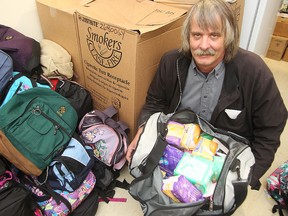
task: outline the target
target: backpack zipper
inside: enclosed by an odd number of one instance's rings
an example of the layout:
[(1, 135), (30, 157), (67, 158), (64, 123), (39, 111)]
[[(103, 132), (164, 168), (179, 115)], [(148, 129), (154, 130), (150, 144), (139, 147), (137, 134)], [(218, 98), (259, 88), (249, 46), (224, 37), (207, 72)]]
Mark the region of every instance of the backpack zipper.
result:
[(24, 82), (20, 82), (16, 90), (13, 95), (13, 96), (17, 94), (18, 94), (19, 91), (23, 83)]
[(121, 158), (118, 162), (117, 160), (117, 156), (120, 152), (120, 151), (122, 148), (124, 144), (123, 142), (124, 142), (122, 138), (122, 137), (119, 132), (114, 129), (114, 130), (117, 135), (119, 141), (115, 152), (113, 155), (113, 162), (112, 166), (113, 166), (119, 162), (120, 160), (121, 162)]
[[(36, 107), (31, 110), (32, 114), (37, 115), (41, 115), (49, 121), (54, 125), (54, 133), (52, 134), (56, 135), (58, 130), (61, 129), (63, 130), (61, 131), (64, 131), (67, 136), (68, 134), (68, 137), (71, 137), (69, 133), (68, 133), (66, 129), (59, 124), (53, 119), (46, 114), (42, 111), (39, 105), (36, 106)], [(61, 147), (56, 151), (51, 152), (51, 153), (44, 158), (44, 160), (46, 160), (52, 156), (50, 155), (52, 155), (56, 152), (62, 152), (64, 150), (64, 146)]]
[(59, 122), (57, 122), (46, 114), (46, 113), (42, 111), (39, 105), (37, 105), (35, 109), (34, 107), (32, 110), (32, 113), (35, 115), (41, 115), (51, 122), (52, 122), (52, 123), (54, 126), (54, 135), (56, 135), (57, 131), (60, 129), (62, 129), (66, 134), (67, 135), (70, 137), (70, 135), (64, 127), (59, 124), (57, 123)]

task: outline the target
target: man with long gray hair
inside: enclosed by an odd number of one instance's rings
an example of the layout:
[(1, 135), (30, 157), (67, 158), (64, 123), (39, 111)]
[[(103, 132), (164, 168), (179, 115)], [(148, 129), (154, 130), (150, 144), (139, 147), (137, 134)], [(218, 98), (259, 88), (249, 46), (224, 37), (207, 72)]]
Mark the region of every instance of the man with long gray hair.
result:
[(250, 141), (252, 150), (256, 161), (250, 185), (254, 189), (259, 189), (261, 184), (259, 180), (268, 169), (273, 161), (276, 151), (280, 144), (280, 136), (287, 121), (287, 111), (271, 71), (260, 57), (253, 53), (239, 48), (239, 33), (236, 18), (229, 5), (223, 0), (201, 0), (192, 6), (183, 25), (182, 40), (182, 47), (178, 50), (173, 50), (167, 53), (162, 57), (156, 73), (147, 93), (146, 101), (139, 118), (139, 129), (135, 137), (129, 146), (126, 158), (130, 161), (145, 123), (152, 114), (158, 112), (170, 113), (187, 108), (192, 110), (218, 128), (231, 131), (245, 137)]

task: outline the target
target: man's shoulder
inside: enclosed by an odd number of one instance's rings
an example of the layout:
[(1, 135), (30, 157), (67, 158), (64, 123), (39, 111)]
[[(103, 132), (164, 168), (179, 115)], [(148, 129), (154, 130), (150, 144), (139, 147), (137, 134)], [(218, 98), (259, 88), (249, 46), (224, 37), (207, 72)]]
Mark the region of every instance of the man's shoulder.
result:
[(167, 51), (163, 54), (163, 58), (178, 58), (184, 55), (178, 50), (180, 49), (176, 49), (177, 48)]
[(237, 53), (235, 57), (235, 60), (238, 61), (248, 63), (250, 62), (254, 64), (255, 63), (263, 62), (261, 57), (257, 54), (248, 50), (242, 49), (244, 48), (239, 48)]
[(167, 62), (174, 63), (179, 60), (180, 60), (181, 64), (184, 60), (184, 62), (189, 61), (190, 63), (191, 59), (178, 49), (173, 49), (171, 50), (170, 50), (164, 53), (162, 57), (162, 61)]
[(271, 76), (271, 72), (264, 60), (257, 54), (250, 51), (239, 48), (239, 49), (235, 57), (232, 61), (232, 65), (237, 68), (236, 70), (242, 78), (244, 77), (252, 80), (253, 76), (255, 78)]

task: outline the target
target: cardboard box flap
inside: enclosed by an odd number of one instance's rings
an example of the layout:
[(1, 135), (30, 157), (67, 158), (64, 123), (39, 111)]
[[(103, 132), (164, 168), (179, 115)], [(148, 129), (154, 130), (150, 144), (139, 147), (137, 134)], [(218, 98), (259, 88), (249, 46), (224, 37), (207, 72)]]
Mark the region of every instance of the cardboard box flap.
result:
[(198, 2), (200, 0), (154, 0), (155, 2), (162, 3), (166, 3), (177, 4), (192, 5)]
[(83, 7), (83, 3), (82, 3), (78, 0), (61, 1), (51, 0), (35, 0), (38, 1), (36, 2), (49, 7), (50, 7), (50, 13), (53, 13), (53, 10), (51, 9), (55, 9), (67, 12), (70, 14), (73, 14), (76, 10), (79, 7)]
[(185, 9), (176, 8), (156, 3), (152, 1), (147, 0), (140, 2), (133, 0), (95, 0), (86, 5), (86, 7), (81, 7), (77, 8), (77, 12), (85, 16), (91, 17), (93, 19), (100, 20), (104, 22), (118, 26), (125, 29), (139, 31), (137, 32), (144, 33), (159, 28), (168, 23), (172, 21), (177, 19), (188, 11)]
[[(154, 0), (155, 2), (164, 3), (169, 3), (182, 4), (187, 5), (185, 4), (191, 5), (195, 4), (200, 0)], [(232, 4), (238, 1), (236, 0), (224, 0), (227, 2)]]
[(80, 4), (84, 6), (88, 6), (88, 4), (96, 0), (80, 0)]

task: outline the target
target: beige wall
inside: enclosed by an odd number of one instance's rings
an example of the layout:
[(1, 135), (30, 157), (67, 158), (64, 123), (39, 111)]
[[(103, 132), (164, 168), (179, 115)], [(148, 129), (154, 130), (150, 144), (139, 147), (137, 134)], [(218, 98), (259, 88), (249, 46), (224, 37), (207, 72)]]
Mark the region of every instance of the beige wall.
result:
[(10, 26), (14, 28), (20, 32), (39, 41), (43, 38), (40, 24), (37, 11), (36, 6), (35, 0), (14, 0), (4, 1), (5, 0), (1, 1), (0, 14), (0, 24)]

